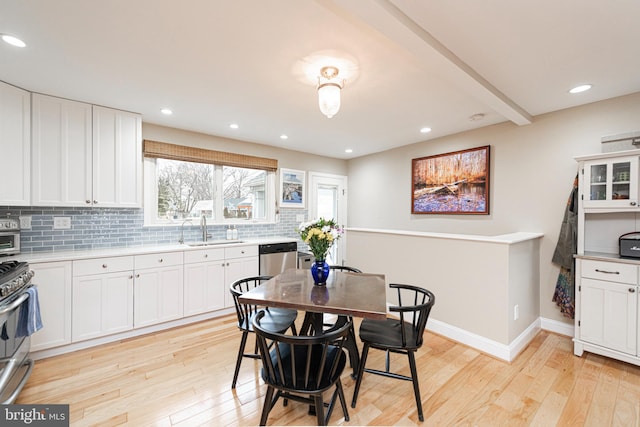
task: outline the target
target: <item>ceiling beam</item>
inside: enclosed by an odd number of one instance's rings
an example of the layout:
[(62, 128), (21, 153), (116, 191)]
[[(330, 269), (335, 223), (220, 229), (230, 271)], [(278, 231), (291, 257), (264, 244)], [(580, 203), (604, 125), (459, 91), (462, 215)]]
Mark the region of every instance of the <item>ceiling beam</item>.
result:
[[(531, 124), (533, 120), (532, 116), (488, 81), (456, 55), (426, 30), (413, 20), (389, 0), (377, 0), (373, 2), (365, 0), (317, 0), (326, 6), (330, 3), (334, 3), (406, 50), (418, 60), (445, 78), (507, 119), (518, 125), (524, 125)], [(330, 8), (336, 13), (336, 7)]]

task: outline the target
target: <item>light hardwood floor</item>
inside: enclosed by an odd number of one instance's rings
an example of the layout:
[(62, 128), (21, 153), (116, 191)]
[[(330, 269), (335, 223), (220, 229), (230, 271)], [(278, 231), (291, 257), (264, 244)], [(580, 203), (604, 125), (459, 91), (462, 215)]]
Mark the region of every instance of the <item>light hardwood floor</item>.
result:
[[(640, 367), (587, 353), (579, 358), (573, 355), (571, 338), (542, 331), (514, 362), (509, 364), (427, 331), (424, 345), (417, 355), (417, 360), (425, 419), (424, 423), (418, 422), (411, 383), (368, 374), (364, 377), (357, 408), (349, 407), (355, 382), (349, 376), (351, 370), (345, 371), (343, 381), (351, 419), (346, 423), (338, 406), (329, 422), (334, 425), (515, 426), (640, 426)], [(266, 387), (258, 378), (260, 362), (245, 358), (236, 391), (230, 389), (240, 335), (236, 328), (234, 315), (38, 361), (30, 378), (17, 403), (70, 404), (71, 426), (113, 426), (126, 424), (133, 426), (249, 426), (258, 424)], [(286, 408), (279, 402), (270, 415), (268, 425), (314, 425), (316, 417), (308, 416), (306, 406), (292, 401)], [(407, 357), (392, 355), (392, 368), (408, 374)], [(383, 368), (383, 352), (372, 351), (367, 366)]]

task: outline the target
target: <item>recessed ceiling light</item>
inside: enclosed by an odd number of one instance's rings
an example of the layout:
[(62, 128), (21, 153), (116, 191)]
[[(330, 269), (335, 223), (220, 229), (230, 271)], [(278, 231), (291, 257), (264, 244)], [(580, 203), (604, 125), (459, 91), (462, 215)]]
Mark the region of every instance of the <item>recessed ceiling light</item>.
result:
[(585, 85), (580, 85), (573, 88), (569, 90), (569, 93), (574, 94), (580, 93), (588, 90), (592, 88), (592, 85), (590, 84), (583, 84)]
[(233, 123), (228, 126), (233, 129), (238, 129), (239, 127), (240, 126), (236, 123)]
[(485, 116), (485, 114), (483, 113), (476, 113), (469, 117), (469, 120), (472, 121), (477, 121), (482, 120)]
[(424, 127), (420, 129), (420, 132), (423, 133), (427, 133), (431, 132), (432, 129), (429, 127)]
[(354, 151), (351, 149), (345, 149), (345, 153), (351, 153)]
[(173, 113), (171, 109), (167, 108), (163, 108), (159, 111), (162, 111), (160, 112), (166, 115), (172, 115)]
[(286, 134), (282, 134), (280, 137), (280, 139), (284, 140), (288, 139), (288, 136)]
[(1, 37), (3, 41), (9, 44), (18, 47), (22, 47), (20, 48), (26, 47), (26, 43), (20, 39), (14, 36), (6, 34), (2, 34)]

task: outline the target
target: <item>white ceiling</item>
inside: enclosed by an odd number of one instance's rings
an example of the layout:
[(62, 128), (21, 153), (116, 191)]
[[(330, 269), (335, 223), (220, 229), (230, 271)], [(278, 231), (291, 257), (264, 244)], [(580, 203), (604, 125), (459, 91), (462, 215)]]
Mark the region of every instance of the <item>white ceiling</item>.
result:
[[(506, 0), (178, 0), (0, 0), (0, 32), (18, 36), (28, 44), (23, 50), (0, 42), (0, 80), (34, 91), (141, 113), (146, 122), (340, 158), (350, 158), (506, 121), (526, 126), (536, 115), (640, 91), (640, 0), (540, 0), (533, 2)], [(351, 63), (342, 94), (342, 109), (329, 120), (318, 111), (316, 83), (305, 76), (315, 59), (331, 56)], [(593, 83), (593, 90), (576, 95), (567, 94), (570, 88), (581, 83)], [(170, 107), (175, 115), (165, 116), (159, 112), (162, 107)], [(418, 132), (424, 125), (434, 129), (429, 135)], [(483, 120), (471, 121), (468, 117), (481, 112)], [(230, 129), (230, 123), (238, 123), (239, 129)]]

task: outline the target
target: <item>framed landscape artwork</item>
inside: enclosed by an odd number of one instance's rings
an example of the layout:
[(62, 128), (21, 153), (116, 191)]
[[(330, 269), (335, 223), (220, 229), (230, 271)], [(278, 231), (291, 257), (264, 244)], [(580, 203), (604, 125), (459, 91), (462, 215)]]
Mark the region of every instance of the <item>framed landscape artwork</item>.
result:
[(306, 196), (305, 191), (305, 171), (286, 169), (281, 169), (280, 182), (280, 206), (285, 207), (304, 208)]
[(489, 214), (489, 185), (490, 145), (476, 148), (414, 159), (412, 161), (412, 214)]

